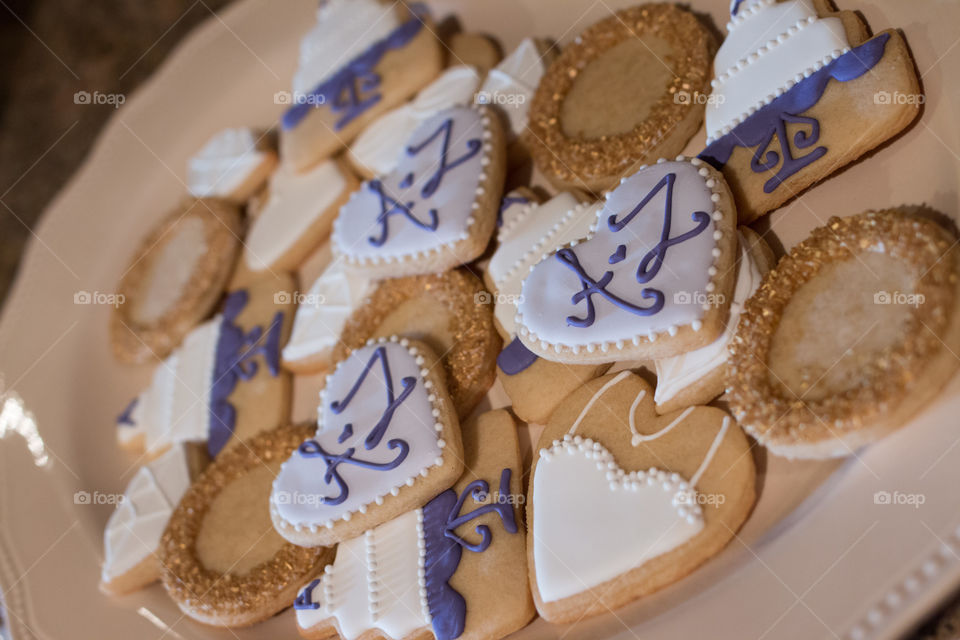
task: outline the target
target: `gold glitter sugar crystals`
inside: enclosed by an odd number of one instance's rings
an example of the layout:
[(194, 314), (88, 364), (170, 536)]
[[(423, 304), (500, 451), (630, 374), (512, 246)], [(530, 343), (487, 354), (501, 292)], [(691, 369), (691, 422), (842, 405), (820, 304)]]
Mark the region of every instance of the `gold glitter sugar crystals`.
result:
[(298, 588), (318, 574), (332, 558), (332, 549), (299, 547), (284, 540), (274, 531), (269, 513), (269, 498), (272, 482), (280, 466), (303, 441), (313, 436), (316, 426), (282, 426), (259, 435), (243, 446), (227, 450), (213, 462), (188, 490), (174, 512), (163, 535), (158, 553), (163, 570), (162, 581), (168, 593), (184, 613), (205, 624), (228, 627), (246, 626), (268, 618), (292, 603)]
[(716, 43), (710, 33), (692, 13), (671, 4), (646, 4), (623, 10), (585, 29), (555, 60), (542, 79), (532, 101), (526, 141), (539, 168), (561, 189), (582, 188), (598, 192), (613, 187), (619, 179), (662, 157), (675, 157), (699, 128), (702, 121)]
[(952, 234), (928, 216), (893, 210), (830, 219), (784, 257), (746, 304), (730, 349), (727, 390), (731, 410), (746, 430), (775, 454), (799, 458), (840, 457), (880, 438), (907, 421), (936, 395), (960, 364), (954, 353), (960, 353), (960, 256)]

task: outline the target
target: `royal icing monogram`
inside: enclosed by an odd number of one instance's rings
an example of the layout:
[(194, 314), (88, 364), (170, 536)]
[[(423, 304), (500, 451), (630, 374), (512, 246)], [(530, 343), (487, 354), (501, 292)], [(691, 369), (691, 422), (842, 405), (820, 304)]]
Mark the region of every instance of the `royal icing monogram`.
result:
[[(349, 486), (337, 469), (342, 463), (374, 471), (383, 471), (393, 469), (400, 465), (407, 456), (410, 450), (409, 443), (405, 439), (395, 438), (387, 441), (386, 447), (391, 450), (397, 450), (396, 457), (386, 462), (375, 462), (355, 457), (356, 447), (349, 447), (340, 453), (334, 454), (326, 451), (317, 440), (308, 440), (299, 447), (298, 454), (304, 458), (318, 458), (327, 466), (322, 476), (326, 485), (336, 484), (338, 492), (335, 496), (322, 496), (321, 503), (329, 505), (337, 505), (343, 503), (349, 495)], [(351, 402), (376, 362), (380, 361), (382, 377), (386, 396), (386, 406), (379, 420), (370, 430), (364, 441), (364, 448), (369, 451), (379, 446), (390, 424), (397, 409), (408, 397), (417, 383), (416, 377), (408, 376), (401, 379), (402, 392), (395, 398), (390, 367), (385, 347), (381, 346), (374, 350), (362, 372), (344, 398), (330, 403), (330, 410), (339, 416)], [(346, 423), (337, 442), (341, 444), (353, 435), (353, 424)]]
[(228, 441), (235, 427), (236, 411), (229, 401), (229, 397), (239, 382), (251, 380), (259, 370), (258, 356), (262, 356), (270, 375), (276, 377), (280, 370), (280, 341), (283, 323), (283, 313), (279, 311), (275, 314), (266, 329), (258, 325), (246, 332), (234, 322), (247, 305), (249, 294), (244, 290), (231, 292), (225, 303), (217, 345), (210, 401), (210, 432), (208, 442), (208, 451), (211, 457), (216, 455)]
[[(610, 215), (605, 224), (613, 234), (622, 231), (649, 203), (661, 190), (666, 189), (662, 228), (659, 242), (640, 259), (635, 275), (636, 281), (641, 284), (649, 283), (660, 271), (669, 248), (689, 240), (704, 231), (710, 222), (710, 215), (703, 211), (694, 211), (690, 217), (698, 224), (695, 228), (671, 238), (670, 233), (673, 210), (673, 198), (674, 186), (677, 177), (675, 173), (668, 173), (656, 185), (629, 213), (619, 221), (616, 214)], [(598, 279), (591, 276), (583, 266), (572, 248), (563, 248), (555, 254), (557, 260), (576, 274), (580, 281), (582, 288), (571, 296), (571, 304), (586, 303), (586, 315), (582, 317), (571, 315), (566, 318), (568, 325), (576, 327), (590, 327), (596, 319), (596, 310), (592, 296), (599, 295), (619, 308), (637, 315), (644, 316), (656, 314), (663, 308), (665, 301), (663, 290), (646, 286), (639, 292), (642, 299), (651, 301), (650, 306), (640, 306), (610, 292), (608, 288), (614, 277), (614, 270), (607, 270)], [(626, 244), (618, 244), (616, 250), (608, 257), (608, 264), (615, 265), (626, 258)]]

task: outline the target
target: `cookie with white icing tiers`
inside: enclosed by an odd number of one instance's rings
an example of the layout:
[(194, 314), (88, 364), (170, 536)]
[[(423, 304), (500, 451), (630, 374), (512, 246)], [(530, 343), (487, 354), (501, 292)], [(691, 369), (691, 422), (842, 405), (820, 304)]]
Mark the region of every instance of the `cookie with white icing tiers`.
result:
[(523, 500), (521, 462), (515, 425), (508, 412), (502, 410), (485, 413), (463, 425), (465, 472), (453, 487), (437, 495), (425, 507), (411, 511), (339, 545), (336, 559), (321, 576), (302, 587), (294, 604), (298, 628), (303, 637), (318, 640), (338, 636), (347, 640), (362, 638), (480, 640), (501, 638), (524, 626), (535, 614), (527, 577), (525, 535), (519, 503)]
[(443, 69), (444, 53), (429, 14), (422, 5), (412, 6), (404, 2), (385, 2), (381, 0), (331, 0), (320, 5), (316, 26), (305, 35), (301, 45), (299, 66), (294, 78), (292, 94), (279, 93), (289, 105), (281, 121), (280, 144), (281, 160), (297, 171), (303, 171), (334, 154), (342, 147), (347, 145), (370, 123), (382, 114), (405, 101), (430, 82)]
[(320, 396), (317, 431), (285, 461), (276, 477), (270, 497), (270, 510), (275, 529), (291, 543), (308, 546), (328, 545), (350, 539), (407, 511), (424, 505), (436, 493), (451, 486), (463, 471), (462, 448), (457, 413), (447, 393), (445, 376), (436, 356), (424, 343), (393, 336), (372, 341), (356, 350), (329, 375)]
[(727, 398), (732, 411), (747, 431), (773, 453), (790, 458), (844, 457), (898, 429), (926, 406), (956, 373), (960, 348), (960, 254), (954, 232), (940, 225), (930, 210), (904, 210), (871, 212), (830, 220), (793, 248), (766, 277), (761, 287), (747, 302), (731, 346), (727, 380)]
[(334, 224), (332, 244), (335, 253), (348, 267), (371, 277), (393, 277), (441, 272), (476, 259), (484, 252), (495, 228), (505, 177), (505, 155), (503, 131), (498, 118), (485, 107), (455, 107), (437, 113), (417, 127), (402, 150), (395, 169), (386, 175), (363, 183), (342, 208)]
[(234, 270), (242, 236), (243, 224), (239, 210), (227, 201), (215, 199), (186, 199), (159, 223), (142, 242), (122, 275), (117, 288), (118, 302), (111, 316), (110, 335), (114, 356), (123, 363), (140, 363), (164, 359), (183, 340), (187, 333), (212, 313)]
[(263, 186), (276, 167), (278, 160), (273, 136), (265, 132), (244, 127), (225, 129), (213, 135), (189, 161), (187, 167), (187, 181), (189, 193), (197, 197), (218, 197), (237, 204), (244, 204)]
[(699, 156), (723, 170), (738, 203), (740, 221), (743, 225), (769, 212), (901, 132), (917, 118), (923, 99), (915, 65), (902, 34), (893, 28), (873, 35), (857, 13), (848, 10), (838, 11), (828, 0), (746, 0), (732, 3), (728, 34), (714, 60), (715, 77), (706, 107), (707, 147)]
[(104, 559), (101, 572), (100, 590), (109, 595), (119, 596), (136, 591), (159, 579), (161, 570), (156, 551), (169, 518), (184, 492), (209, 461), (201, 449), (192, 445), (178, 444), (156, 459), (148, 462), (137, 470), (124, 491), (123, 498), (110, 518), (104, 532)]
[(517, 305), (516, 328), (519, 339), (532, 353), (549, 360), (574, 364), (607, 363), (617, 360), (646, 360), (676, 355), (712, 343), (723, 330), (729, 311), (735, 279), (736, 237), (736, 208), (722, 175), (701, 160), (678, 157), (676, 161), (661, 161), (626, 178), (606, 198), (595, 219), (590, 236), (544, 256), (524, 279)]
[(623, 371), (586, 383), (555, 410), (537, 445), (527, 501), (528, 555), (531, 587), (539, 614), (550, 622), (567, 623), (615, 609), (676, 582), (720, 551), (731, 540), (749, 513), (755, 500), (755, 468), (747, 438), (729, 415), (717, 408), (699, 406), (662, 416), (656, 415), (652, 387), (631, 371)]
[(295, 270), (328, 236), (339, 209), (359, 184), (348, 168), (339, 160), (326, 160), (302, 172), (296, 172), (286, 165), (280, 167), (271, 177), (264, 203), (251, 223), (244, 242), (243, 267), (253, 273)]
[(717, 340), (701, 348), (668, 358), (659, 359), (654, 362), (657, 378), (655, 399), (658, 413), (667, 413), (693, 405), (705, 404), (724, 393), (729, 344), (734, 336), (745, 301), (760, 287), (763, 276), (777, 264), (773, 252), (762, 238), (748, 227), (741, 227), (738, 232), (739, 247), (736, 267), (737, 273), (733, 300), (725, 330)]

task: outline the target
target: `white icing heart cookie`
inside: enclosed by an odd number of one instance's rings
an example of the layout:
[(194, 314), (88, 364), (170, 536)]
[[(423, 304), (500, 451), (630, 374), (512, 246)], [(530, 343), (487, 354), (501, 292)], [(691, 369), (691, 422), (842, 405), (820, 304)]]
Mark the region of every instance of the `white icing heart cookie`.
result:
[(622, 180), (620, 186), (608, 194), (588, 239), (557, 251), (534, 266), (523, 282), (516, 320), (518, 338), (533, 352), (546, 359), (571, 363), (597, 363), (628, 359), (646, 359), (671, 356), (711, 343), (721, 333), (729, 311), (735, 278), (736, 214), (730, 193), (720, 174), (699, 160), (678, 158), (675, 162), (661, 161)]
[(528, 558), (535, 601), (541, 616), (552, 622), (568, 622), (611, 610), (677, 581), (722, 549), (747, 517), (755, 499), (755, 469), (747, 439), (725, 411), (709, 407), (693, 407), (663, 416), (656, 416), (652, 389), (643, 379), (627, 370), (591, 381), (572, 394), (556, 409), (540, 438), (528, 492)]
[(245, 128), (232, 128), (216, 133), (188, 162), (187, 180), (189, 193), (197, 197), (216, 197), (226, 199), (237, 204), (245, 203), (252, 195), (260, 189), (277, 165), (277, 155), (272, 146), (273, 139), (264, 133)]
[(473, 260), (484, 251), (495, 226), (505, 174), (503, 134), (496, 118), (485, 109), (455, 107), (438, 113), (421, 124), (407, 142), (394, 170), (385, 176), (365, 182), (341, 209), (335, 223), (332, 238), (334, 251), (350, 267), (373, 277), (392, 277), (439, 272)]
[(329, 377), (320, 395), (317, 436), (304, 442), (284, 464), (274, 483), (270, 499), (272, 520), (279, 534), (297, 545), (317, 546), (349, 539), (404, 512), (422, 505), (438, 492), (451, 486), (463, 469), (462, 450), (456, 412), (446, 391), (443, 373), (434, 356), (424, 344), (394, 337), (371, 341), (341, 362)]
[(470, 104), (480, 83), (480, 75), (474, 67), (459, 65), (447, 70), (417, 95), (412, 101), (385, 114), (371, 124), (350, 146), (348, 157), (352, 165), (364, 176), (370, 178), (388, 173), (393, 170), (408, 140), (422, 121), (447, 108)]

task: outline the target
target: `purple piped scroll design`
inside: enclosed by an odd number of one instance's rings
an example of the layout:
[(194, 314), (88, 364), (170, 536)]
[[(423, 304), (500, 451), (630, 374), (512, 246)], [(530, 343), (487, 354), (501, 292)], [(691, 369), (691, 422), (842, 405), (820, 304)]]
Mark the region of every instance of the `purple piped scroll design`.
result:
[(260, 369), (256, 358), (261, 355), (271, 376), (276, 377), (280, 370), (280, 344), (283, 322), (283, 312), (278, 310), (265, 330), (262, 326), (256, 326), (246, 332), (234, 322), (248, 303), (249, 295), (246, 290), (237, 290), (229, 294), (225, 302), (215, 354), (213, 377), (210, 395), (210, 427), (207, 445), (209, 456), (215, 457), (231, 437), (236, 425), (236, 410), (228, 399), (240, 381), (250, 381)]
[(316, 578), (303, 588), (301, 590), (295, 599), (293, 607), (297, 610), (314, 610), (319, 609), (320, 603), (313, 601), (312, 596), (314, 589), (320, 584), (321, 580), (320, 578)]
[(452, 490), (445, 490), (423, 507), (423, 531), (425, 546), (424, 566), (428, 608), (431, 616), (434, 635), (439, 640), (453, 640), (463, 634), (467, 606), (465, 598), (448, 584), (459, 566), (463, 548), (478, 553), (485, 551), (492, 543), (492, 534), (489, 526), (481, 523), (473, 528), (480, 537), (479, 542), (471, 542), (455, 532), (457, 528), (488, 513), (494, 513), (501, 519), (504, 529), (509, 533), (518, 533), (513, 506), (509, 500), (511, 469), (507, 468), (501, 471), (499, 488), (492, 502), (486, 503), (467, 513), (461, 513), (467, 499), (471, 498), (478, 503), (484, 502), (489, 494), (489, 484), (484, 480), (475, 480), (465, 487), (459, 496)]
[[(598, 295), (619, 308), (639, 316), (652, 316), (664, 308), (665, 296), (661, 290), (651, 287), (643, 287), (640, 291), (640, 297), (651, 302), (649, 306), (643, 306), (613, 293), (607, 289), (614, 277), (614, 270), (607, 270), (598, 278), (592, 277), (581, 263), (573, 247), (556, 251), (555, 258), (578, 276), (582, 288), (571, 296), (571, 304), (586, 303), (586, 314), (582, 316), (570, 315), (565, 319), (569, 326), (583, 328), (591, 326), (596, 321), (596, 311), (593, 296)], [(619, 221), (615, 213), (609, 216), (606, 223), (609, 231), (615, 233), (622, 231), (647, 205), (661, 190), (666, 189), (660, 240), (639, 262), (635, 277), (639, 284), (647, 284), (659, 273), (670, 247), (689, 240), (703, 232), (709, 226), (710, 216), (704, 211), (694, 211), (690, 217), (698, 225), (692, 229), (675, 237), (670, 237), (673, 209), (673, 195), (676, 173), (667, 173), (633, 209)], [(620, 243), (608, 259), (608, 264), (615, 265), (626, 258), (626, 245)]]
[(528, 349), (518, 338), (514, 338), (498, 355), (497, 362), (498, 366), (505, 374), (510, 376), (517, 375), (531, 366), (536, 362), (538, 356)]
[[(404, 153), (409, 157), (416, 156), (432, 145), (435, 140), (440, 139), (439, 158), (436, 163), (430, 165), (434, 172), (419, 190), (419, 197), (425, 200), (434, 195), (440, 187), (446, 174), (470, 159), (480, 152), (482, 145), (480, 138), (469, 138), (465, 140), (466, 150), (458, 157), (451, 161), (449, 154), (454, 122), (453, 118), (446, 118), (431, 134), (422, 141), (408, 146)], [(389, 238), (389, 219), (398, 213), (418, 228), (429, 231), (436, 231), (439, 225), (439, 214), (437, 208), (430, 208), (426, 213), (427, 221), (420, 219), (413, 211), (416, 204), (415, 200), (404, 201), (389, 194), (380, 180), (376, 179), (368, 182), (367, 187), (379, 196), (381, 210), (378, 215), (379, 235), (368, 237), (368, 242), (375, 247), (382, 247)], [(413, 186), (417, 177), (411, 172), (404, 176), (397, 186), (401, 189), (406, 190)]]
[(412, 16), (388, 35), (351, 60), (333, 75), (304, 96), (295, 96), (296, 103), (285, 112), (282, 118), (283, 130), (292, 130), (303, 120), (312, 109), (329, 105), (332, 112), (340, 116), (334, 124), (335, 131), (340, 130), (381, 100), (382, 96), (379, 91), (382, 80), (374, 69), (389, 51), (400, 49), (409, 44), (424, 26), (423, 21), (427, 14), (425, 7), (419, 4), (411, 7)]
[[(352, 446), (337, 454), (329, 452), (315, 439), (306, 440), (298, 449), (298, 455), (305, 458), (319, 458), (325, 465), (323, 480), (326, 485), (336, 484), (338, 493), (334, 496), (324, 496), (321, 500), (322, 504), (334, 506), (343, 503), (349, 495), (349, 486), (338, 470), (339, 465), (346, 464), (374, 471), (383, 471), (393, 469), (400, 465), (409, 453), (410, 447), (406, 440), (395, 438), (387, 441), (386, 449), (397, 450), (396, 456), (388, 462), (375, 462), (355, 457), (356, 447)], [(336, 415), (342, 414), (355, 398), (359, 389), (377, 362), (381, 365), (379, 380), (383, 382), (386, 396), (386, 407), (377, 423), (370, 429), (364, 440), (364, 448), (369, 451), (379, 446), (387, 431), (397, 409), (407, 398), (416, 386), (417, 379), (409, 375), (401, 379), (402, 392), (395, 396), (392, 376), (385, 346), (379, 346), (374, 350), (354, 384), (342, 400), (335, 400), (330, 403), (330, 410)], [(352, 437), (354, 430), (352, 423), (346, 423), (337, 441), (341, 444)], [(365, 402), (370, 402), (370, 397), (364, 397)]]
[[(828, 148), (822, 145), (817, 146), (821, 133), (821, 123), (815, 118), (801, 115), (820, 100), (831, 79), (846, 82), (859, 78), (876, 65), (883, 56), (890, 34), (884, 33), (842, 55), (801, 81), (747, 118), (729, 133), (717, 139), (700, 153), (699, 157), (719, 169), (728, 162), (735, 148), (756, 149), (750, 164), (752, 172), (760, 174), (777, 170), (764, 184), (763, 191), (770, 194), (786, 180), (828, 153)], [(793, 125), (796, 130), (791, 139), (787, 131), (787, 125)], [(778, 149), (773, 148), (774, 136)]]

